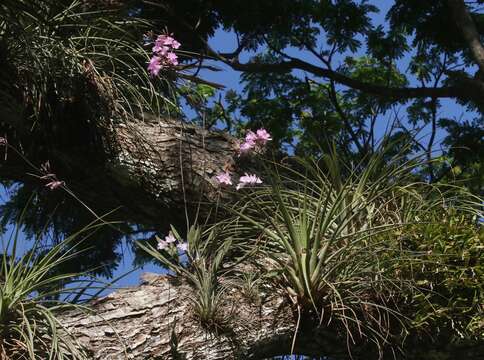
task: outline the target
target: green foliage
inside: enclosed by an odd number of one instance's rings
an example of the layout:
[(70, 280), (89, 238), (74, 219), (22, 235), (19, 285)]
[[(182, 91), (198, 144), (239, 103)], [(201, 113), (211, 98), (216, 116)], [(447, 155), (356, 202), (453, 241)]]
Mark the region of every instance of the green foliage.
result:
[[(233, 299), (225, 290), (227, 284), (240, 290), (240, 295), (253, 304), (260, 304), (269, 293), (286, 294), (286, 305), (291, 306), (307, 328), (329, 327), (346, 339), (351, 354), (353, 345), (372, 344), (381, 356), (390, 348), (406, 351), (405, 342), (422, 344), (428, 333), (437, 341), (481, 341), (483, 320), (482, 303), (483, 268), (482, 227), (478, 222), (482, 214), (482, 199), (455, 185), (423, 183), (415, 174), (419, 167), (425, 166), (424, 156), (408, 160), (405, 146), (396, 155), (391, 144), (360, 163), (347, 163), (334, 152), (316, 161), (298, 158), (288, 164), (267, 163), (267, 173), (272, 170), (272, 184), (249, 191), (235, 204), (225, 206), (231, 216), (213, 225), (192, 226), (188, 232), (189, 252), (181, 256), (174, 247), (159, 251), (148, 245), (138, 244), (141, 248), (194, 288), (195, 294), (192, 299), (194, 314), (210, 329), (222, 329), (224, 325), (222, 308)], [(178, 241), (183, 239), (172, 229)]]
[(264, 280), (258, 273), (252, 272), (243, 272), (235, 278), (240, 281), (236, 284), (239, 285), (242, 292), (243, 296), (247, 299), (252, 303), (259, 304), (261, 300), (261, 286)]
[[(42, 256), (49, 248), (54, 246), (71, 234), (79, 232), (86, 224), (92, 222), (93, 214), (72, 197), (61, 190), (55, 193), (45, 188), (40, 190), (37, 184), (29, 183), (22, 186), (15, 186), (9, 194), (9, 201), (4, 204), (0, 205), (0, 212), (1, 216), (0, 225), (3, 231), (13, 226), (20, 226), (17, 219), (22, 218), (22, 234), (31, 245), (37, 238), (42, 237), (44, 242), (42, 247), (33, 247), (36, 256)], [(85, 251), (84, 256), (72, 258), (59, 266), (60, 271), (69, 272), (88, 272), (92, 275), (99, 276), (112, 277), (117, 263), (121, 258), (122, 254), (115, 246), (123, 239), (123, 235), (131, 230), (128, 224), (113, 223), (116, 217), (112, 214), (102, 217), (106, 222), (113, 221), (109, 226), (105, 226), (90, 235), (90, 242), (80, 242), (74, 241), (65, 245), (74, 247), (79, 251)]]
[[(0, 3), (0, 66), (4, 70), (0, 76), (0, 134), (21, 152), (23, 158), (38, 166), (49, 159), (59, 176), (69, 175), (70, 185), (85, 181), (93, 181), (84, 188), (111, 188), (111, 183), (105, 177), (93, 176), (92, 167), (105, 168), (107, 158), (113, 154), (110, 148), (113, 123), (142, 118), (143, 113), (176, 115), (180, 112), (174, 102), (175, 78), (173, 72), (163, 71), (158, 78), (150, 78), (146, 68), (151, 49), (143, 47), (143, 33), (153, 29), (151, 23), (117, 10), (94, 10), (86, 8), (86, 2), (78, 0), (7, 0)], [(53, 243), (77, 231), (92, 220), (92, 213), (64, 192), (51, 192), (38, 181), (27, 181), (22, 184), (15, 184), (7, 201), (1, 205), (0, 213), (2, 230), (11, 223), (15, 223), (27, 200), (36, 192), (35, 205), (27, 210), (25, 232), (30, 240), (42, 231), (53, 231)], [(83, 258), (71, 259), (69, 272), (96, 268), (95, 273), (110, 277), (122, 255), (116, 248), (126, 233), (133, 231), (129, 225), (106, 227), (95, 235), (97, 245)], [(9, 180), (28, 177), (25, 172), (38, 172), (18, 158), (19, 172), (11, 176), (10, 171), (6, 171)], [(11, 147), (4, 159), (3, 145), (0, 149), (2, 160), (1, 167), (15, 157)], [(94, 201), (87, 201), (98, 213), (108, 213), (112, 206), (97, 208)], [(46, 222), (50, 227), (44, 229)]]
[(441, 177), (444, 179), (455, 179), (462, 183), (475, 193), (483, 195), (484, 193), (484, 118), (473, 121), (465, 121), (461, 123), (450, 119), (443, 119), (439, 122), (446, 130), (449, 133), (443, 142), (449, 147), (448, 155), (448, 161), (441, 167)]
[(413, 273), (418, 286), (425, 290), (411, 299), (416, 310), (413, 316), (414, 326), (425, 331), (426, 328), (438, 329), (434, 336), (441, 336), (452, 341), (473, 340), (480, 341), (484, 340), (484, 311), (482, 307), (484, 292), (484, 227), (476, 222), (476, 218), (455, 209), (452, 206), (444, 211), (428, 213), (424, 223), (410, 227), (401, 235), (406, 247), (414, 249), (419, 254), (419, 261), (414, 263), (411, 268), (402, 264), (400, 271)]
[[(409, 154), (424, 151), (432, 158), (445, 131), (449, 134), (444, 144), (441, 166), (418, 169), (422, 180), (447, 181), (460, 180), (476, 193), (482, 193), (481, 136), (479, 114), (466, 113), (463, 121), (443, 119), (439, 117), (446, 102), (427, 97), (411, 100), (388, 96), (346, 86), (322, 76), (293, 68), (242, 72), (244, 90), (224, 94), (205, 84), (194, 87), (190, 82), (180, 89), (175, 86), (188, 71), (200, 65), (195, 72), (216, 68), (216, 63), (198, 62), (207, 48), (205, 41), (219, 29), (229, 30), (234, 42), (230, 49), (240, 48), (241, 62), (274, 65), (287, 61), (300, 60), (351, 79), (385, 87), (443, 87), (457, 82), (456, 73), (478, 79), (472, 66), (473, 61), (444, 0), (428, 2), (408, 1), (380, 2), (354, 0), (320, 1), (309, 0), (208, 2), (195, 0), (154, 2), (136, 1), (26, 1), (6, 0), (0, 6), (0, 64), (5, 70), (0, 78), (0, 133), (19, 143), (34, 163), (48, 158), (63, 164), (66, 175), (80, 174), (76, 182), (84, 182), (87, 177), (82, 171), (95, 163), (104, 166), (106, 160), (97, 150), (105, 145), (103, 130), (110, 129), (112, 123), (146, 109), (157, 114), (182, 116), (175, 104), (182, 96), (195, 111), (194, 121), (208, 128), (223, 127), (235, 134), (248, 128), (265, 127), (273, 134), (273, 148), (284, 153), (316, 158), (329, 152), (333, 141), (348, 161), (360, 161), (376, 150), (383, 132), (392, 138), (407, 139), (415, 143)], [(146, 72), (147, 50), (141, 45), (142, 36), (147, 30), (172, 32), (183, 44), (182, 67), (186, 69), (177, 73), (165, 72), (160, 78), (150, 79)], [(91, 215), (50, 194), (42, 199), (40, 217), (45, 219), (60, 202), (64, 214), (56, 217), (56, 231), (63, 235), (79, 229)], [(121, 255), (114, 250), (123, 236), (113, 231), (105, 236), (109, 241), (100, 240), (91, 261), (107, 263), (104, 274), (109, 276)], [(35, 187), (28, 183), (25, 189), (18, 191), (2, 213), (5, 223), (14, 219), (22, 197), (28, 196)], [(479, 31), (483, 29), (480, 2), (466, 2)], [(430, 132), (438, 138), (429, 146), (417, 138)], [(101, 181), (97, 179), (84, 188), (97, 187)], [(39, 229), (35, 220), (31, 220), (33, 232)], [(79, 157), (74, 160), (65, 158), (73, 152)], [(140, 229), (154, 227), (150, 224), (138, 224)], [(460, 99), (462, 105), (471, 106), (471, 101)], [(111, 210), (102, 208), (100, 214)]]
[[(7, 360), (26, 359), (88, 359), (87, 355), (76, 341), (63, 326), (57, 316), (59, 312), (69, 309), (82, 307), (59, 300), (52, 300), (62, 296), (78, 292), (81, 296), (80, 287), (64, 290), (63, 285), (73, 284), (73, 279), (83, 275), (78, 273), (59, 273), (58, 268), (72, 259), (83, 255), (69, 246), (80, 234), (74, 234), (49, 250), (42, 256), (35, 256), (35, 251), (31, 250), (17, 258), (17, 251), (19, 244), (19, 232), (17, 231), (7, 244), (3, 244), (4, 248), (0, 266), (0, 357)], [(42, 246), (39, 238), (35, 246)]]
[[(461, 226), (455, 227), (456, 214), (475, 223), (481, 201), (460, 188), (430, 185), (414, 180), (413, 172), (422, 164), (422, 160), (406, 161), (404, 156), (398, 153), (390, 161), (383, 151), (368, 160), (364, 165), (345, 165), (336, 155), (323, 157), (322, 162), (299, 161), (290, 168), (276, 165), (277, 174), (271, 187), (253, 191), (231, 210), (235, 214), (230, 224), (234, 239), (245, 238), (246, 248), (257, 249), (257, 255), (247, 260), (262, 271), (262, 281), (274, 290), (283, 290), (305, 320), (342, 330), (350, 342), (369, 341), (382, 351), (385, 347), (399, 345), (411, 328), (425, 322), (420, 317), (440, 319), (426, 322), (426, 330), (431, 329), (443, 318), (455, 321), (451, 331), (460, 335), (458, 321), (465, 323), (461, 328), (472, 328), (475, 336), (477, 323), (482, 325), (482, 312), (479, 307), (482, 282), (480, 271), (469, 266), (469, 262), (481, 262), (482, 258), (476, 228), (471, 227), (462, 233)], [(448, 262), (460, 258), (461, 263), (458, 273), (447, 272), (432, 265), (445, 257), (437, 251), (438, 246), (447, 249)], [(421, 230), (436, 227), (455, 234), (458, 239), (465, 239), (464, 243), (456, 243)], [(422, 259), (423, 243), (435, 246), (432, 259)], [(456, 295), (440, 308), (432, 302), (448, 297), (454, 289)], [(462, 283), (462, 272), (467, 273), (469, 283)], [(443, 291), (434, 286), (426, 286), (430, 282), (439, 283)], [(421, 235), (425, 238), (425, 243), (418, 240)], [(407, 240), (416, 236), (412, 243)]]
[[(341, 179), (341, 170), (335, 159), (326, 158), (329, 177), (317, 164), (303, 163), (302, 172), (306, 176), (286, 178), (283, 187), (280, 179), (271, 189), (256, 191), (251, 194), (251, 200), (236, 210), (237, 215), (250, 226), (263, 233), (265, 240), (262, 252), (270, 261), (269, 268), (277, 274), (274, 278), (275, 283), (285, 289), (292, 301), (306, 314), (315, 313), (319, 321), (340, 322), (346, 328), (348, 339), (357, 335), (352, 333), (358, 328), (361, 335), (363, 327), (368, 330), (363, 334), (379, 345), (385, 343), (389, 326), (388, 317), (395, 315), (384, 303), (390, 303), (394, 286), (383, 269), (390, 269), (395, 265), (384, 256), (398, 249), (396, 245), (382, 244), (376, 234), (402, 225), (401, 214), (395, 214), (388, 220), (388, 209), (394, 201), (399, 203), (400, 197), (393, 193), (394, 188), (385, 189), (384, 176), (372, 184), (370, 174), (367, 170), (360, 175), (352, 174), (347, 179)], [(384, 321), (367, 321), (359, 317), (371, 311), (387, 313), (379, 318)], [(386, 192), (391, 190), (393, 194), (386, 200)]]
[[(332, 82), (303, 78), (293, 73), (256, 73), (241, 74), (245, 86), (242, 94), (228, 93), (225, 99), (228, 104), (227, 108), (221, 108), (220, 101), (207, 109), (198, 108), (211, 119), (218, 114), (220, 126), (226, 125), (228, 131), (262, 127), (270, 129), (273, 138), (272, 147), (287, 152), (304, 156), (308, 155), (317, 157), (329, 152), (332, 143), (336, 143), (337, 149), (349, 158), (356, 158), (360, 160), (367, 154), (377, 150), (378, 143), (382, 136), (375, 133), (377, 118), (391, 109), (396, 101), (367, 94), (352, 89), (341, 90)], [(371, 57), (347, 57), (337, 70), (341, 73), (353, 79), (369, 81), (375, 84), (396, 87), (402, 87), (408, 84), (407, 78), (394, 66), (388, 66)], [(273, 52), (269, 51), (258, 56), (257, 61), (271, 63), (282, 62), (285, 58)], [(393, 130), (394, 136), (403, 134)], [(208, 124), (217, 123), (212, 120)]]
[[(151, 18), (154, 14), (173, 23), (183, 33), (183, 29), (194, 29), (195, 33), (185, 34), (189, 43), (202, 53), (205, 39), (213, 35), (218, 26), (233, 33), (235, 55), (241, 54), (239, 61), (248, 64), (246, 68), (235, 67), (242, 75), (244, 89), (237, 94), (232, 91), (226, 93), (226, 109), (220, 100), (197, 107), (197, 119), (210, 118), (209, 125), (217, 124), (235, 132), (241, 128), (267, 127), (274, 136), (274, 147), (282, 152), (319, 156), (327, 150), (328, 139), (337, 140), (338, 150), (359, 159), (376, 150), (382, 134), (401, 138), (406, 137), (415, 143), (413, 154), (424, 150), (431, 159), (439, 149), (452, 160), (455, 147), (472, 148), (474, 139), (482, 138), (478, 127), (465, 125), (471, 122), (482, 122), (482, 95), (473, 99), (464, 80), (483, 81), (480, 72), (476, 72), (476, 61), (463, 37), (447, 1), (390, 1), (386, 2), (348, 0), (334, 1), (297, 0), (277, 2), (237, 1), (229, 3), (189, 1), (181, 4), (167, 0), (163, 8), (144, 7), (141, 12)], [(461, 177), (474, 190), (482, 186), (480, 166), (474, 162), (458, 166), (467, 175)], [(466, 1), (465, 5), (479, 34), (484, 34), (482, 2)], [(445, 124), (447, 110), (459, 110), (454, 104), (442, 99), (450, 97), (463, 106), (453, 121), (459, 126), (466, 127), (466, 132), (458, 133)], [(407, 89), (412, 88), (428, 89), (429, 96), (409, 95), (391, 95), (391, 89)], [(430, 163), (421, 173), (422, 178), (443, 179)], [(432, 89), (443, 89), (454, 84), (461, 84), (454, 94), (432, 94)], [(450, 130), (452, 141), (439, 141)], [(339, 81), (344, 76), (350, 80), (357, 80), (359, 84)], [(189, 18), (184, 17), (188, 9), (192, 10)], [(384, 90), (374, 92), (374, 85)], [(463, 151), (469, 156), (475, 156), (471, 151)], [(175, 24), (181, 17), (185, 22)], [(230, 65), (232, 58), (224, 62)], [(335, 73), (333, 77), (324, 73)]]
[[(231, 209), (233, 216), (210, 228), (192, 227), (188, 232), (189, 251), (182, 255), (173, 247), (160, 252), (147, 244), (140, 247), (185, 280), (195, 291), (192, 299), (195, 313), (203, 324), (212, 328), (224, 323), (219, 311), (227, 295), (221, 279), (234, 277), (247, 297), (256, 299), (262, 286), (287, 293), (288, 302), (316, 322), (341, 329), (350, 342), (362, 337), (382, 347), (412, 327), (422, 332), (438, 330), (446, 338), (479, 339), (482, 335), (482, 225), (476, 225), (476, 211), (483, 201), (445, 184), (457, 180), (477, 195), (482, 193), (482, 130), (480, 114), (467, 113), (465, 121), (439, 118), (440, 95), (417, 98), (405, 109), (406, 118), (402, 120), (395, 109), (407, 103), (408, 97), (374, 95), (374, 86), (390, 88), (420, 87), (428, 90), (458, 84), (463, 78), (482, 83), (482, 73), (475, 73), (475, 62), (453, 19), (447, 1), (396, 1), (391, 4), (352, 0), (204, 1), (195, 0), (154, 2), (120, 1), (125, 8), (99, 11), (84, 7), (86, 1), (5, 1), (0, 6), (0, 64), (5, 70), (0, 79), (0, 135), (13, 133), (26, 152), (44, 159), (74, 148), (86, 162), (106, 160), (83, 153), (102, 144), (101, 130), (109, 128), (113, 119), (124, 119), (145, 110), (166, 114), (179, 113), (173, 101), (175, 74), (166, 73), (159, 79), (149, 79), (145, 68), (148, 55), (140, 42), (142, 32), (169, 30), (184, 44), (186, 60), (207, 49), (206, 41), (219, 27), (236, 33), (238, 51), (266, 71), (246, 71), (242, 78), (245, 88), (239, 94), (228, 92), (225, 103), (211, 86), (183, 87), (180, 93), (196, 111), (195, 122), (209, 128), (223, 125), (234, 134), (248, 127), (266, 127), (273, 135), (274, 150), (304, 156), (304, 160), (286, 167), (277, 165), (272, 187), (255, 191)], [(54, 338), (59, 324), (35, 302), (21, 302), (35, 319), (17, 331), (43, 332)], [(31, 251), (28, 258), (3, 260), (9, 279), (25, 277), (40, 264)], [(18, 318), (27, 317), (6, 294), (25, 293), (19, 281), (3, 281), (2, 305)], [(118, 258), (113, 249), (120, 237), (109, 233), (109, 239), (78, 263)], [(345, 88), (325, 75), (278, 66), (285, 63), (299, 64), (311, 57), (313, 67), (351, 80)], [(15, 192), (14, 203), (2, 208), (5, 226), (18, 212), (18, 204), (31, 194), (31, 186)], [(378, 154), (378, 130), (388, 129), (385, 139), (408, 139), (413, 146), (397, 146)], [(60, 217), (57, 229), (64, 233), (77, 228), (83, 218), (77, 213), (61, 207), (68, 215)], [(470, 110), (480, 110), (478, 101), (466, 94), (467, 87), (462, 86), (451, 95)], [(479, 33), (483, 33), (482, 1), (466, 3)], [(29, 233), (36, 234), (41, 221), (52, 212), (39, 213), (40, 205), (29, 213)], [(258, 268), (257, 277), (230, 272), (241, 256), (248, 266)], [(439, 127), (447, 132), (442, 156), (432, 161)], [(45, 344), (23, 338), (21, 348), (30, 352)], [(415, 135), (429, 129), (431, 134), (427, 144), (421, 143)], [(426, 154), (428, 162), (409, 161), (416, 151)], [(65, 345), (53, 341), (52, 353), (59, 354)], [(74, 259), (67, 255), (54, 265), (56, 269)], [(375, 16), (379, 9), (387, 9), (386, 18)], [(51, 193), (47, 209), (57, 206)], [(56, 296), (55, 287), (41, 294)], [(134, 17), (135, 12), (150, 22)], [(337, 152), (344, 161), (331, 156)]]

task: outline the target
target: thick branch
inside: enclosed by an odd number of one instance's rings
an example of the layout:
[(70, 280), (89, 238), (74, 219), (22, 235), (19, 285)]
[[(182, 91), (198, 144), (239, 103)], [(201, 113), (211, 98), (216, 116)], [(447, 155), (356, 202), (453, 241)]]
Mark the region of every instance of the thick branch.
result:
[(462, 33), (464, 39), (469, 47), (476, 62), (481, 72), (484, 73), (484, 48), (480, 40), (480, 36), (468, 10), (463, 0), (448, 0), (449, 7), (451, 8), (453, 17), (455, 22)]
[(225, 166), (232, 164), (235, 151), (235, 140), (225, 133), (219, 132), (210, 132), (195, 126), (168, 119), (157, 119), (150, 116), (149, 121), (124, 124), (115, 128), (115, 140), (118, 147), (117, 158), (112, 160), (113, 167), (117, 169), (119, 176), (125, 170), (130, 180), (138, 182), (148, 192), (155, 197), (167, 202), (171, 201), (173, 205), (178, 204), (184, 200), (196, 201), (202, 191), (207, 198), (213, 197), (218, 189), (213, 181), (213, 176)]
[[(144, 119), (128, 122), (120, 122), (105, 126), (102, 145), (92, 146), (83, 138), (83, 131), (70, 131), (69, 119), (66, 119), (66, 130), (63, 134), (64, 144), (49, 143), (53, 150), (43, 153), (30, 150), (22, 144), (29, 144), (35, 136), (28, 133), (25, 138), (8, 137), (16, 148), (24, 148), (25, 157), (37, 166), (47, 160), (51, 162), (53, 171), (75, 194), (100, 215), (119, 208), (124, 218), (130, 222), (159, 228), (171, 223), (184, 222), (185, 216), (184, 211), (186, 202), (189, 209), (196, 209), (199, 202), (216, 199), (218, 192), (218, 188), (213, 179), (214, 175), (233, 162), (235, 143), (233, 138), (223, 132), (207, 131), (195, 126), (176, 120), (145, 114)], [(3, 161), (3, 146), (0, 150), (0, 176), (4, 179), (26, 182), (43, 187), (46, 182), (27, 174), (38, 173), (10, 150), (8, 154), (7, 161)]]
[(441, 87), (414, 87), (398, 88), (373, 84), (348, 77), (337, 72), (314, 65), (298, 59), (293, 59), (276, 63), (263, 63), (257, 62), (241, 63), (236, 59), (224, 59), (219, 57), (219, 59), (225, 62), (235, 70), (239, 71), (256, 73), (261, 72), (272, 73), (289, 72), (295, 69), (306, 71), (316, 76), (329, 79), (335, 82), (360, 91), (389, 99), (402, 100), (417, 98), (454, 98), (467, 102), (471, 101), (482, 111), (484, 111), (484, 82), (461, 74), (449, 79), (452, 85)]
[[(139, 287), (122, 289), (90, 304), (93, 313), (78, 311), (61, 314), (61, 322), (70, 330), (80, 343), (90, 351), (93, 360), (151, 359), (216, 360), (260, 360), (291, 353), (291, 346), (296, 328), (297, 316), (292, 310), (283, 293), (272, 292), (261, 296), (260, 301), (252, 301), (241, 294), (240, 288), (228, 289), (225, 301), (219, 310), (226, 322), (217, 332), (202, 327), (194, 314), (191, 300), (197, 296), (194, 289), (174, 278), (152, 274), (143, 274), (144, 283)], [(331, 324), (312, 324), (303, 318), (298, 330), (294, 349), (294, 353), (318, 358), (325, 357), (337, 360), (348, 359), (348, 345), (352, 348), (352, 360), (374, 360), (380, 358), (372, 347), (358, 345), (345, 337), (344, 328), (339, 328)], [(406, 357), (416, 360), (426, 359), (429, 351), (441, 358), (481, 359), (484, 344), (464, 344), (436, 343), (409, 338), (407, 342)], [(395, 354), (390, 351), (384, 358), (394, 360), (402, 358), (399, 353)]]
[[(295, 319), (291, 310), (284, 302), (284, 298), (273, 294), (265, 299), (258, 305), (239, 295), (241, 291), (234, 291), (221, 310), (229, 322), (216, 333), (210, 331), (202, 327), (193, 312), (191, 299), (197, 296), (193, 289), (169, 277), (144, 274), (145, 283), (139, 287), (120, 290), (92, 304), (93, 313), (78, 312), (64, 314), (62, 322), (91, 353), (93, 359), (183, 359), (187, 360), (260, 359), (289, 353), (295, 329)], [(344, 359), (347, 355), (345, 342), (337, 339), (337, 333), (329, 331), (312, 331), (305, 333), (302, 329), (296, 343), (296, 351), (310, 355), (328, 354), (334, 359)]]

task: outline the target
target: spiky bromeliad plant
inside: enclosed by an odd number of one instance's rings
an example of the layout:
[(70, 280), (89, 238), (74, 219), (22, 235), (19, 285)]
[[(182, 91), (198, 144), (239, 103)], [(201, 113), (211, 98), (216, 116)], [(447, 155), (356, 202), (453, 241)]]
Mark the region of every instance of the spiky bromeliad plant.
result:
[[(40, 239), (36, 242), (34, 247), (19, 257), (19, 231), (17, 230), (9, 241), (3, 242), (3, 252), (0, 265), (0, 358), (8, 360), (26, 359), (35, 360), (51, 359), (55, 360), (66, 359), (87, 359), (87, 356), (77, 342), (62, 325), (56, 315), (61, 311), (81, 306), (61, 300), (69, 294), (76, 298), (84, 292), (85, 287), (76, 284), (75, 280), (83, 274), (59, 272), (59, 268), (72, 259), (81, 255), (73, 246), (73, 242), (79, 240), (80, 233), (74, 234), (46, 251), (41, 251), (39, 256)], [(69, 285), (68, 289), (64, 287)]]
[[(178, 242), (178, 246), (166, 244), (162, 249), (156, 249), (149, 244), (138, 243), (139, 247), (150, 255), (168, 269), (185, 280), (195, 290), (191, 299), (194, 313), (202, 325), (212, 331), (223, 331), (227, 324), (220, 311), (226, 287), (220, 280), (224, 276), (226, 281), (232, 267), (225, 266), (233, 251), (231, 237), (222, 239), (219, 235), (219, 227), (216, 225), (203, 230), (200, 226), (192, 225), (187, 232), (187, 243), (183, 242), (182, 238), (176, 229), (172, 227), (172, 234), (174, 242)], [(186, 244), (181, 251), (179, 244)], [(233, 267), (235, 259), (231, 259)], [(159, 243), (164, 240), (158, 239)]]
[[(421, 248), (415, 247), (416, 231), (440, 222), (442, 226), (457, 213), (471, 223), (479, 217), (482, 201), (458, 186), (429, 184), (421, 181), (414, 170), (423, 164), (420, 158), (410, 160), (398, 153), (391, 160), (384, 149), (359, 164), (348, 165), (335, 155), (328, 155), (317, 161), (299, 159), (290, 166), (275, 164), (272, 185), (247, 190), (241, 201), (226, 207), (233, 215), (203, 230), (193, 226), (188, 233), (188, 251), (181, 256), (174, 246), (169, 247), (162, 241), (162, 250), (158, 251), (151, 246), (140, 244), (142, 248), (174, 272), (184, 277), (197, 289), (194, 301), (196, 314), (205, 322), (213, 321), (217, 309), (223, 301), (224, 291), (220, 284), (228, 275), (243, 283), (245, 279), (235, 278), (241, 275), (220, 264), (243, 262), (242, 267), (258, 274), (257, 284), (276, 293), (285, 292), (297, 315), (306, 328), (331, 327), (347, 341), (349, 352), (356, 345), (374, 344), (381, 358), (385, 348), (398, 348), (412, 327), (421, 319), (421, 304), (427, 302), (432, 308), (431, 297), (440, 298), (429, 286), (422, 286), (421, 279), (434, 276), (425, 272), (424, 267), (444, 269), (448, 267), (438, 263), (443, 257), (425, 259)], [(476, 317), (461, 312), (473, 327)], [(173, 228), (174, 237), (170, 242), (182, 241)], [(454, 246), (446, 238), (441, 246)], [(409, 309), (417, 303), (420, 309)], [(426, 242), (433, 242), (433, 237), (429, 236)], [(235, 253), (239, 257), (237, 261), (233, 257)]]
[(445, 217), (452, 210), (475, 217), (480, 202), (461, 189), (427, 184), (416, 179), (414, 170), (423, 163), (419, 159), (407, 160), (399, 155), (385, 163), (386, 152), (382, 152), (366, 159), (365, 164), (346, 165), (335, 155), (323, 157), (319, 162), (299, 159), (295, 167), (275, 166), (276, 172), (272, 186), (252, 191), (232, 210), (235, 218), (229, 221), (235, 226), (230, 230), (234, 238), (245, 237), (248, 247), (258, 244), (262, 236), (264, 244), (255, 262), (263, 263), (262, 270), (272, 274), (273, 286), (284, 289), (297, 310), (298, 316), (318, 326), (332, 326), (346, 336), (348, 345), (368, 341), (375, 344), (380, 354), (387, 345), (397, 345), (407, 331), (410, 320), (400, 309), (407, 295), (423, 292), (412, 273), (400, 270), (421, 262), (419, 252), (405, 247), (402, 238), (409, 226), (429, 221), (427, 213), (438, 212)]

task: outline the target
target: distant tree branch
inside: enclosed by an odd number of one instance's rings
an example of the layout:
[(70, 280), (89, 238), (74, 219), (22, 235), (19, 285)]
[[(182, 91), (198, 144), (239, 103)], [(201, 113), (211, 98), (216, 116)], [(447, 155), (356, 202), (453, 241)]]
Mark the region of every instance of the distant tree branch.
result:
[(484, 111), (484, 82), (459, 72), (443, 71), (448, 77), (448, 85), (440, 87), (395, 87), (373, 84), (352, 78), (327, 68), (320, 67), (296, 58), (285, 55), (289, 59), (274, 63), (260, 62), (254, 62), (241, 63), (237, 56), (226, 57), (212, 49), (206, 42), (208, 52), (207, 57), (223, 62), (236, 71), (251, 73), (287, 73), (293, 70), (301, 70), (312, 74), (312, 75), (331, 80), (337, 83), (359, 91), (388, 99), (401, 100), (430, 97), (431, 98), (451, 98), (458, 99), (465, 102), (472, 102), (478, 107), (480, 111)]
[(363, 153), (364, 149), (352, 127), (352, 126), (347, 116), (344, 111), (341, 107), (339, 103), (337, 95), (334, 81), (330, 80), (330, 88), (328, 92), (329, 98), (335, 109), (338, 114), (342, 120), (353, 142), (357, 146), (359, 153)]
[(293, 58), (289, 60), (276, 63), (253, 62), (245, 63), (241, 63), (237, 57), (226, 57), (209, 48), (209, 55), (229, 65), (235, 70), (245, 72), (269, 72), (280, 73), (289, 72), (295, 69), (306, 71), (314, 75), (332, 80), (337, 83), (368, 93), (389, 98), (403, 99), (433, 97), (442, 98), (452, 98), (459, 97), (459, 91), (458, 87), (452, 86), (436, 88), (411, 87), (405, 88), (398, 88), (378, 85), (365, 82), (343, 75), (335, 71), (317, 66), (299, 59)]
[(463, 0), (447, 0), (456, 24), (461, 31), (463, 36), (473, 55), (474, 59), (479, 67), (481, 73), (484, 73), (484, 48), (480, 40), (480, 36), (472, 18)]

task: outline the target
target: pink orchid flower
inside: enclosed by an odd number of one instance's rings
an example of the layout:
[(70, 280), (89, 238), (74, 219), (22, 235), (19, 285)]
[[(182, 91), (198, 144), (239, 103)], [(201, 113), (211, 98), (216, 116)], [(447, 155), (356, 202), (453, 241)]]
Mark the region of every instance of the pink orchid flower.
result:
[(182, 45), (172, 37), (168, 35), (159, 35), (156, 40), (155, 43), (156, 44), (162, 45), (170, 47), (174, 49), (177, 49)]
[(157, 76), (162, 67), (161, 60), (161, 58), (157, 56), (153, 56), (149, 61), (148, 70), (152, 76)]
[(170, 49), (169, 47), (157, 44), (155, 44), (155, 45), (152, 49), (153, 53), (155, 53), (160, 56), (165, 56), (169, 53)]
[(246, 135), (245, 137), (245, 141), (249, 143), (255, 143), (258, 139), (258, 138), (257, 134), (252, 131), (249, 130)]
[(172, 65), (175, 66), (179, 65), (178, 64), (178, 56), (173, 52), (169, 52), (166, 56), (167, 62)]
[(253, 149), (255, 148), (256, 144), (255, 142), (246, 140), (246, 141), (240, 144), (238, 150), (240, 154), (244, 154), (248, 153)]
[(179, 64), (178, 57), (174, 50), (178, 49), (182, 45), (172, 37), (168, 35), (160, 35), (155, 39), (154, 45), (152, 49), (153, 55), (149, 63), (148, 68), (149, 73), (153, 76), (157, 76), (163, 67), (176, 66)]
[(246, 135), (244, 141), (240, 144), (238, 149), (239, 155), (247, 154), (253, 151), (255, 152), (259, 152), (263, 150), (268, 141), (272, 140), (270, 133), (266, 129), (262, 128), (254, 132), (249, 130)]
[(263, 128), (259, 129), (256, 132), (257, 141), (261, 142), (263, 144), (267, 143), (268, 141), (272, 140), (271, 136), (269, 132)]
[(40, 166), (41, 171), (45, 174), (44, 175), (39, 177), (40, 179), (49, 181), (44, 185), (47, 187), (51, 190), (54, 190), (65, 185), (65, 181), (59, 181), (55, 173), (53, 173), (51, 169), (50, 162), (47, 160), (45, 163)]
[(65, 182), (63, 181), (53, 180), (51, 181), (44, 186), (48, 187), (50, 190), (54, 190), (65, 185)]
[(218, 183), (222, 185), (232, 185), (232, 183), (231, 176), (229, 172), (221, 172), (223, 173), (219, 173), (215, 178)]
[(176, 238), (174, 236), (172, 232), (168, 232), (170, 233), (165, 237), (164, 241), (167, 243), (172, 243), (176, 242)]
[(240, 190), (240, 189), (250, 185), (262, 184), (262, 180), (254, 174), (248, 175), (250, 174), (245, 173), (245, 175), (241, 177), (240, 176), (239, 183), (236, 187), (236, 190)]
[(182, 43), (180, 43), (175, 39), (171, 37), (169, 37), (168, 41), (169, 43), (169, 47), (170, 45), (173, 49), (177, 49), (180, 48), (181, 44)]
[(166, 249), (169, 245), (166, 241), (159, 239), (158, 238), (157, 248), (158, 250), (162, 250)]

